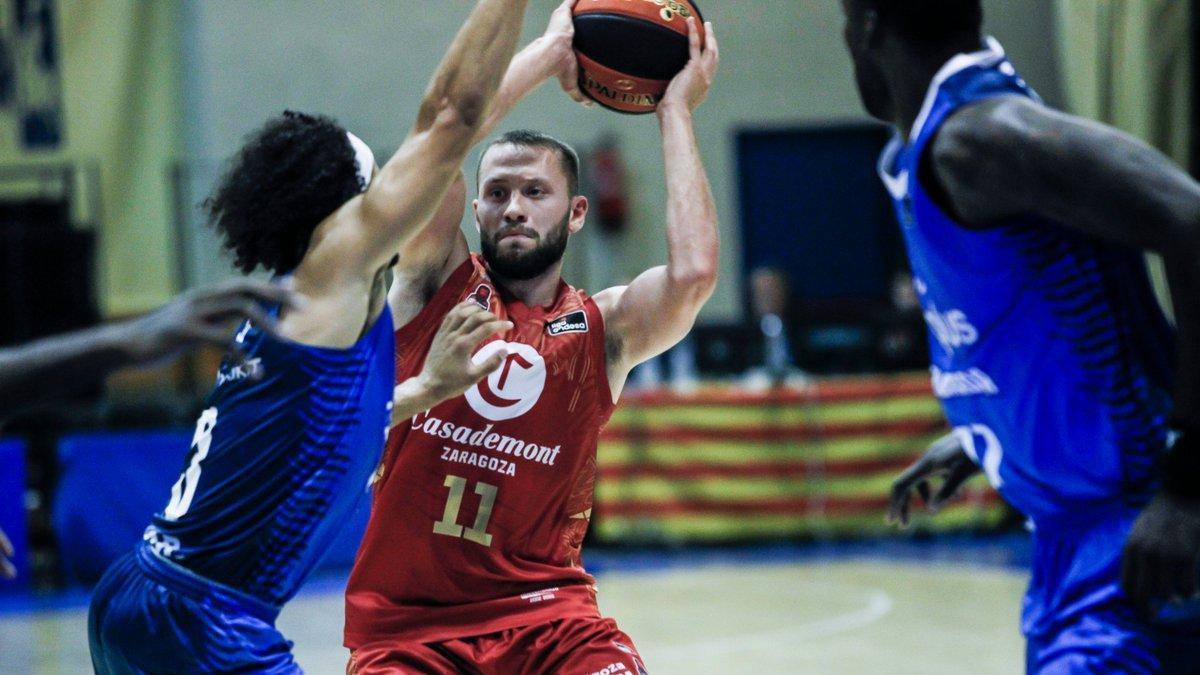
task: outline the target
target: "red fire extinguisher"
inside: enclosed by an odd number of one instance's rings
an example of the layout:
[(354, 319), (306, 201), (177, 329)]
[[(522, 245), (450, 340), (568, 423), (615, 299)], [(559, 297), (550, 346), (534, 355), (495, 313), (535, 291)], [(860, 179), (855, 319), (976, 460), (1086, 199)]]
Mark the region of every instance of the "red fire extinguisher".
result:
[(602, 137), (591, 153), (589, 157), (592, 194), (595, 211), (599, 224), (605, 231), (614, 233), (622, 231), (626, 224), (628, 212), (625, 181), (625, 169), (616, 136), (607, 134)]

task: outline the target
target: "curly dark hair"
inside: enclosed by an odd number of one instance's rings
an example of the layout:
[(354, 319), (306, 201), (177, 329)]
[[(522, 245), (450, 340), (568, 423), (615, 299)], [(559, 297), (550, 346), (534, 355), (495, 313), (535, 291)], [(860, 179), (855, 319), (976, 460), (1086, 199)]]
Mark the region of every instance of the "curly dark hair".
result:
[(248, 137), (244, 145), (232, 159), (212, 194), (202, 205), (211, 223), (222, 236), (225, 247), (236, 255), (236, 267), (248, 274), (260, 266), (276, 274), (284, 274), (296, 269), (305, 254), (313, 232), (320, 222), (364, 189), (356, 167), (354, 151), (343, 128), (330, 118), (289, 111), (268, 122)]

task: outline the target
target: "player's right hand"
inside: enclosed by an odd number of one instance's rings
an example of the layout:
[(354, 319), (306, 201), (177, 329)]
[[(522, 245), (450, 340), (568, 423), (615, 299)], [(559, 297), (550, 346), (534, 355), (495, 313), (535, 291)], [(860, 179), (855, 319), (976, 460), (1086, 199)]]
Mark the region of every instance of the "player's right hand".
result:
[[(979, 468), (966, 453), (956, 435), (951, 433), (935, 441), (918, 460), (907, 468), (892, 484), (887, 522), (904, 527), (908, 525), (910, 507), (914, 491), (918, 493), (931, 513), (936, 513), (958, 490), (965, 481), (978, 472)], [(939, 478), (944, 480), (937, 492), (931, 497), (930, 482)]]
[(303, 300), (297, 293), (279, 284), (248, 278), (243, 278), (212, 287), (187, 292), (154, 312), (122, 326), (128, 334), (126, 345), (134, 362), (144, 362), (172, 356), (188, 348), (203, 344), (221, 347), (230, 346), (232, 337), (230, 327), (232, 322), (249, 319), (257, 328), (277, 337), (275, 321), (264, 312), (259, 303), (279, 304), (286, 308), (293, 308)]
[(10, 559), (14, 554), (14, 549), (10, 541), (4, 531), (0, 529), (0, 578), (12, 579), (16, 577), (16, 569)]
[(478, 363), (473, 362), (472, 356), (481, 342), (490, 336), (513, 328), (513, 323), (498, 318), (472, 301), (468, 300), (457, 305), (448, 313), (433, 340), (420, 377), (426, 390), (438, 400), (444, 400), (458, 395), (500, 367), (507, 355), (503, 350)]
[(583, 95), (578, 86), (579, 76), (578, 65), (573, 46), (574, 32), (572, 12), (577, 0), (564, 0), (552, 13), (545, 32), (542, 37), (548, 49), (547, 64), (552, 68), (552, 72), (558, 79), (563, 90), (575, 101), (590, 107), (593, 102)]

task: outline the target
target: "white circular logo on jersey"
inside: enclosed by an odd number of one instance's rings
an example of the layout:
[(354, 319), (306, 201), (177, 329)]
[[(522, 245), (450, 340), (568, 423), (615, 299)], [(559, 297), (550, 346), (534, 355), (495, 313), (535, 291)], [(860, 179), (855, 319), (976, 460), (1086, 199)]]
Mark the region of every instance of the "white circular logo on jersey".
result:
[(497, 422), (515, 418), (530, 410), (538, 401), (545, 385), (546, 371), (544, 359), (533, 347), (527, 344), (498, 340), (487, 344), (471, 358), (477, 365), (500, 351), (509, 352), (500, 368), (465, 392), (465, 398), (474, 411), (486, 418)]

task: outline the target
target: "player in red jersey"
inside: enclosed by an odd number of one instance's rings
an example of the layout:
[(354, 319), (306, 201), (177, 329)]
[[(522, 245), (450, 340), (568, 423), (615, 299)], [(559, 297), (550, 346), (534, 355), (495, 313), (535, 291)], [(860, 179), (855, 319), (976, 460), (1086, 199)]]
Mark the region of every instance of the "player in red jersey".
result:
[[(658, 108), (666, 172), (668, 264), (644, 272), (627, 286), (607, 289), (593, 297), (561, 281), (561, 257), (570, 235), (583, 227), (589, 201), (578, 193), (578, 159), (568, 146), (536, 132), (511, 132), (489, 146), (481, 158), (474, 211), (483, 253), (472, 254), (459, 228), (462, 195), (453, 196), (402, 255), (389, 299), (396, 320), (397, 380), (418, 374), (441, 316), (465, 299), (514, 324), (475, 352), (477, 361), (504, 352), (503, 366), (476, 386), (393, 427), (375, 493), (372, 516), (347, 588), (345, 644), (352, 650), (349, 673), (645, 673), (632, 641), (598, 611), (594, 581), (582, 566), (580, 550), (591, 512), (599, 431), (609, 418), (630, 368), (681, 340), (715, 287), (718, 249), (715, 208), (693, 132), (691, 113), (706, 96), (717, 64), (717, 45), (710, 25), (702, 52), (694, 19), (690, 19), (691, 60), (671, 84)], [(520, 97), (554, 74), (573, 83), (569, 0), (556, 11), (546, 35), (515, 56), (486, 124), (490, 128)]]

